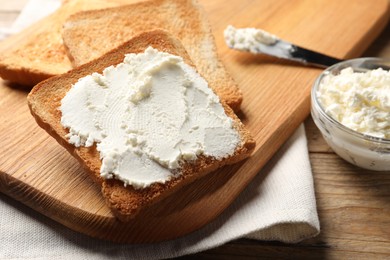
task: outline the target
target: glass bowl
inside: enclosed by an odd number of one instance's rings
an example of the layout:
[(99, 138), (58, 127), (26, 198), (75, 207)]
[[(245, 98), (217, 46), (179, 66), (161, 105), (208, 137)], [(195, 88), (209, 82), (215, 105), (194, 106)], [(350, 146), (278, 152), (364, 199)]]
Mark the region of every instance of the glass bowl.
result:
[(351, 129), (342, 124), (325, 112), (325, 110), (318, 99), (317, 94), (322, 80), (328, 75), (338, 75), (343, 68), (351, 67), (354, 72), (364, 72), (381, 67), (388, 71), (390, 67), (390, 59), (372, 58), (359, 58), (342, 62), (334, 65), (324, 70), (316, 80), (311, 91), (311, 114), (314, 121), (328, 144), (334, 151), (334, 152), (347, 161), (359, 167), (371, 170), (380, 171), (390, 171), (390, 139), (386, 139), (368, 135)]

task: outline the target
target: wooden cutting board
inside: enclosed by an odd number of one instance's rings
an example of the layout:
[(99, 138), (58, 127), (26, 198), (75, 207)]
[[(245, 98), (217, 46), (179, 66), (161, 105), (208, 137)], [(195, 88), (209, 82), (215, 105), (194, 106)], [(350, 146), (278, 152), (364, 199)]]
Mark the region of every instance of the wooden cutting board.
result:
[(203, 0), (203, 4), (210, 18), (219, 53), (224, 63), (243, 91), (244, 97), (242, 111), (239, 115), (257, 140), (257, 146), (251, 158), (239, 164), (222, 169), (184, 188), (168, 198), (143, 212), (131, 222), (124, 224), (117, 221), (106, 206), (99, 190), (83, 171), (76, 161), (43, 130), (38, 127), (29, 112), (26, 102), (26, 90), (0, 82), (0, 191), (74, 230), (91, 236), (115, 241), (135, 243), (161, 241), (181, 236), (198, 229), (215, 218), (233, 201), (297, 127), (309, 114), (310, 100), (310, 89), (314, 80), (321, 70), (260, 55), (253, 55), (230, 50), (224, 44), (222, 32), (229, 23), (237, 27), (258, 27), (266, 30), (296, 44), (340, 58), (350, 58), (359, 56), (386, 25), (389, 15), (389, 0), (360, 1), (356, 0), (254, 0), (208, 1)]

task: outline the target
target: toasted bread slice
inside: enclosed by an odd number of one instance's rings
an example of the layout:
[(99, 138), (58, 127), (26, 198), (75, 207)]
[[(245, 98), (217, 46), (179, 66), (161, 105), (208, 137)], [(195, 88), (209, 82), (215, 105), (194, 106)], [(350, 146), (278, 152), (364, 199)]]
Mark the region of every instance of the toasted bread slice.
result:
[(201, 74), (205, 77), (219, 97), (225, 101), (233, 110), (238, 111), (242, 100), (242, 93), (232, 78), (226, 71), (217, 54), (215, 42), (207, 17), (202, 7), (194, 0), (154, 0), (130, 5), (99, 10), (81, 12), (71, 16), (64, 24), (63, 39), (70, 58), (76, 67), (99, 57), (113, 48), (118, 46), (135, 35), (146, 31), (159, 28), (169, 32), (180, 40), (186, 49), (191, 59)]
[(119, 4), (111, 1), (97, 0), (67, 0), (57, 11), (27, 28), (21, 32), (6, 39), (0, 43), (0, 78), (28, 86), (32, 86), (43, 80), (55, 75), (64, 73), (72, 69), (72, 65), (66, 53), (65, 48), (62, 42), (61, 32), (64, 21), (72, 14), (79, 11), (116, 6)]
[(135, 189), (131, 186), (125, 187), (121, 181), (113, 179), (109, 180), (103, 179), (100, 175), (101, 162), (96, 146), (88, 147), (76, 147), (68, 143), (66, 136), (68, 132), (61, 124), (61, 113), (59, 109), (61, 101), (73, 84), (83, 77), (96, 72), (100, 73), (107, 67), (121, 63), (126, 53), (136, 53), (143, 52), (148, 46), (182, 57), (187, 64), (194, 66), (184, 48), (179, 41), (164, 31), (157, 30), (146, 32), (139, 35), (115, 49), (109, 52), (100, 58), (62, 75), (54, 77), (42, 82), (34, 87), (28, 96), (28, 105), (38, 124), (51, 135), (73, 155), (77, 158), (91, 176), (101, 187), (103, 195), (115, 216), (124, 222), (133, 218), (139, 211), (169, 195), (182, 186), (199, 178), (224, 165), (235, 163), (249, 156), (255, 145), (254, 141), (230, 107), (221, 101), (227, 115), (233, 119), (233, 126), (239, 133), (241, 142), (236, 148), (234, 154), (225, 159), (217, 160), (212, 157), (200, 156), (193, 162), (185, 162), (181, 168), (179, 176), (164, 183), (155, 183), (145, 189)]

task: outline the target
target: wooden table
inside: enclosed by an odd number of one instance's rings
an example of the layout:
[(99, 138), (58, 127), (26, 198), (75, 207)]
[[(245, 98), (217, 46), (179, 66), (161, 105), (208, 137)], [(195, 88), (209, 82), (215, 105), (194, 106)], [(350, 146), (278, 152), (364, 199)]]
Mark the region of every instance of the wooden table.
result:
[[(322, 137), (310, 117), (304, 122), (307, 135), (316, 193), (318, 211), (321, 225), (321, 232), (319, 236), (293, 245), (276, 242), (265, 242), (243, 239), (236, 240), (219, 247), (191, 256), (195, 258), (225, 259), (230, 258), (252, 259), (273, 258), (279, 258), (300, 259), (304, 258), (361, 259), (390, 259), (390, 172), (373, 172), (357, 168), (347, 163), (334, 154)], [(390, 23), (385, 30), (372, 46), (367, 51), (364, 56), (390, 57)], [(21, 7), (27, 1), (6, 1), (0, 0), (0, 26), (10, 24), (18, 14)]]

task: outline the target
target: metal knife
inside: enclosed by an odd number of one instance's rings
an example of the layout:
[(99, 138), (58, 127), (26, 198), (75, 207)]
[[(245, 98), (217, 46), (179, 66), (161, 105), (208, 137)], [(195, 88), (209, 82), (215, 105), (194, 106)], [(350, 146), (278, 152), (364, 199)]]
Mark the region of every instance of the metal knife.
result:
[(263, 30), (252, 28), (237, 29), (232, 26), (228, 26), (224, 31), (224, 35), (226, 43), (230, 48), (250, 52), (256, 54), (264, 54), (298, 62), (323, 68), (325, 68), (342, 61), (343, 60), (332, 57), (313, 51), (303, 48), (283, 40)]

